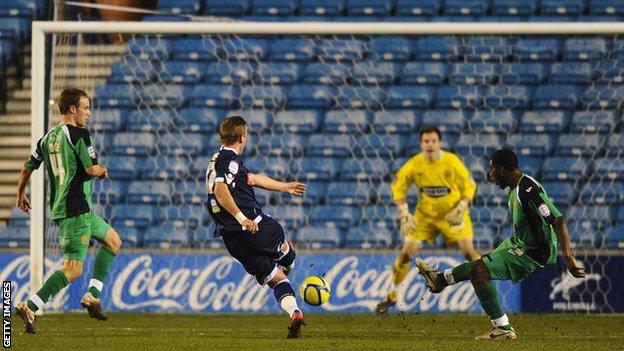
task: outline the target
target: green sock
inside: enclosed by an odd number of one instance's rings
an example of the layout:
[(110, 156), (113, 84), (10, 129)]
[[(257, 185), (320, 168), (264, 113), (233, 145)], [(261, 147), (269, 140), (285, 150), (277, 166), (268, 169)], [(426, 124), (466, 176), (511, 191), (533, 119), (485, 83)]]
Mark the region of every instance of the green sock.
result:
[(456, 283), (458, 283), (462, 281), (470, 280), (470, 273), (473, 261), (467, 261), (457, 266), (452, 269), (452, 274), (454, 279)]
[(497, 290), (491, 282), (486, 285), (481, 285), (475, 286), (475, 292), (484, 310), (490, 319), (491, 320), (497, 319), (503, 316), (504, 314), (498, 300), (497, 295)]
[(105, 247), (101, 247), (96, 256), (94, 263), (94, 267), (93, 271), (92, 278), (89, 284), (89, 291), (95, 298), (99, 298), (101, 291), (103, 287), (103, 283), (107, 277), (110, 266), (116, 255)]
[(36, 295), (27, 301), (27, 305), (31, 311), (35, 312), (57, 294), (65, 287), (70, 283), (64, 273), (60, 271), (56, 271), (46, 280), (41, 289), (37, 291)]

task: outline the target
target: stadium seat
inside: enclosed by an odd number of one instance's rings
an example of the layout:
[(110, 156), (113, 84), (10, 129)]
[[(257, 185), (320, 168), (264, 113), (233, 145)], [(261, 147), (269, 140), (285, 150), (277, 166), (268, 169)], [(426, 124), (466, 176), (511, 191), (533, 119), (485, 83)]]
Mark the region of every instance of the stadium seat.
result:
[(432, 16), (436, 15), (440, 12), (441, 6), (441, 0), (397, 0), (396, 7), (396, 14), (402, 16)]
[(515, 115), (515, 113), (510, 110), (498, 110), (482, 109), (475, 111), (473, 116), (469, 118), (463, 117), (469, 130), (479, 133), (494, 133), (498, 131), (515, 131), (518, 123), (518, 119)]
[(478, 206), (473, 206), (470, 210), (471, 219), (477, 223), (482, 223), (488, 225), (501, 225), (508, 224), (510, 215), (509, 211), (506, 207), (500, 206), (491, 206), (486, 207)]
[(580, 157), (572, 157), (568, 156), (564, 157), (558, 156), (553, 156), (545, 159), (543, 167), (542, 178), (545, 180), (552, 180), (550, 181), (561, 180), (572, 181), (572, 182), (586, 178), (592, 170), (592, 164), (589, 159)]
[(25, 248), (29, 247), (30, 243), (30, 229), (23, 227), (6, 227), (4, 228), (0, 228), (0, 247), (7, 248)]
[(128, 186), (126, 199), (128, 203), (141, 204), (155, 204), (153, 205), (162, 204), (160, 205), (171, 204), (173, 201), (174, 187), (173, 183), (157, 181), (131, 181)]
[[(310, 223), (315, 226), (323, 226), (331, 228), (335, 228), (346, 229), (352, 227), (360, 218), (360, 207), (346, 206), (345, 205), (337, 206), (329, 205), (331, 206), (316, 206), (312, 208), (309, 215)], [(330, 194), (332, 193), (328, 190)]]
[(306, 149), (308, 156), (323, 156), (346, 157), (351, 156), (351, 148), (353, 144), (352, 138), (348, 135), (342, 134), (329, 136), (325, 134), (312, 134)]
[(612, 85), (612, 86), (601, 84), (590, 86), (590, 87), (582, 93), (581, 100), (582, 104), (585, 108), (592, 109), (622, 109), (623, 105), (622, 101), (624, 100), (624, 86), (618, 85)]
[(527, 133), (559, 133), (566, 129), (570, 116), (563, 111), (552, 111), (546, 110), (544, 111), (526, 111), (521, 118), (520, 132)]
[[(469, 37), (465, 39), (465, 44), (462, 48), (462, 52), (468, 61), (473, 62), (488, 62), (499, 63), (507, 60), (511, 53), (511, 46), (508, 39), (497, 37)], [(499, 70), (497, 66), (495, 70)]]
[(518, 155), (518, 160), (522, 171), (536, 178), (540, 177), (542, 169), (542, 164), (543, 158), (539, 157), (523, 155)]
[(624, 3), (618, 0), (589, 0), (589, 12), (593, 14), (602, 15), (624, 15)]
[(616, 180), (620, 181), (624, 180), (624, 161), (619, 158), (601, 158), (596, 160), (594, 166), (594, 170), (595, 174), (599, 177), (604, 177), (611, 180)]
[(273, 134), (269, 135), (265, 135), (255, 143), (259, 155), (275, 156), (296, 157), (301, 156), (307, 144), (307, 137), (302, 135), (286, 134)]
[(148, 85), (143, 85), (136, 89), (137, 97), (141, 104), (149, 107), (174, 108), (180, 108), (185, 104), (186, 100), (183, 87), (175, 85), (167, 85), (163, 86), (158, 84), (150, 84)]
[(536, 109), (574, 109), (579, 101), (579, 97), (582, 91), (582, 87), (576, 85), (562, 84), (545, 84), (547, 85), (542, 85), (537, 88), (533, 100), (533, 107)]
[(449, 73), (449, 69), (447, 65), (443, 63), (425, 62), (408, 62), (403, 67), (399, 78), (402, 84), (407, 85), (441, 85), (445, 80)]
[(321, 60), (326, 61), (341, 61), (345, 60), (350, 61), (363, 59), (366, 49), (363, 41), (356, 39), (325, 39), (320, 41), (318, 47), (318, 54)]
[(610, 248), (620, 249), (624, 248), (624, 224), (619, 224), (612, 227), (610, 231), (604, 237), (604, 243), (605, 247)]
[(109, 172), (114, 175), (115, 179), (124, 180), (134, 180), (138, 178), (141, 170), (143, 167), (144, 160), (142, 157), (126, 156), (111, 156), (102, 157), (103, 162), (106, 166)]
[(524, 86), (493, 85), (486, 88), (484, 98), (486, 107), (496, 109), (523, 109), (529, 107), (530, 103), (531, 103), (532, 89)]
[(481, 134), (464, 133), (460, 137), (455, 146), (457, 153), (461, 155), (465, 155), (469, 154), (477, 156), (483, 156), (487, 157), (500, 148), (502, 140), (500, 136), (493, 134)]
[(597, 111), (593, 112), (585, 111), (578, 111), (573, 114), (571, 123), (570, 132), (575, 133), (598, 133), (602, 134), (611, 133), (614, 131), (617, 124), (620, 119), (620, 111)]
[(383, 204), (371, 205), (364, 208), (363, 218), (363, 223), (369, 223), (376, 224), (389, 229), (390, 230), (398, 230), (400, 218), (399, 217), (399, 213), (396, 208), (394, 204), (385, 203)]
[(344, 14), (346, 7), (346, 0), (307, 0), (301, 2), (299, 6), (299, 12), (301, 15), (308, 16), (314, 15), (326, 17), (335, 16), (339, 16)]
[(191, 176), (188, 165), (192, 161), (185, 155), (178, 156), (159, 156), (146, 158), (142, 163), (140, 168), (141, 172), (141, 179), (150, 180), (167, 180), (174, 181), (180, 179), (185, 179)]
[(492, 12), (494, 15), (517, 16), (526, 16), (531, 15), (536, 13), (537, 5), (537, 0), (494, 0), (492, 6)]
[(543, 134), (511, 134), (508, 138), (504, 146), (515, 150), (519, 155), (534, 156), (544, 156), (550, 154), (554, 146), (554, 140), (551, 136)]
[[(185, 182), (179, 182), (175, 183), (175, 192), (172, 196), (174, 203), (198, 205), (203, 205), (206, 201), (206, 184), (204, 180), (203, 174), (200, 173), (199, 177), (187, 179)], [(203, 164), (204, 168), (208, 166), (207, 164)], [(203, 173), (205, 174), (205, 169)]]
[[(30, 216), (29, 214), (24, 212), (20, 209), (16, 207), (12, 207), (11, 209), (9, 221), (8, 220), (8, 225), (12, 227), (16, 227), (29, 228), (30, 224)], [(98, 182), (96, 183), (100, 183), (102, 182)]]
[(398, 109), (403, 108), (426, 108), (431, 105), (435, 91), (431, 87), (419, 86), (392, 86), (388, 91), (388, 100), (386, 104), (389, 108), (394, 108)]
[(356, 156), (362, 155), (361, 156), (379, 159), (395, 158), (403, 154), (405, 142), (403, 137), (398, 135), (365, 134), (356, 137), (355, 144), (356, 142), (355, 152)]
[(416, 60), (423, 61), (427, 61), (431, 60), (435, 61), (448, 62), (457, 61), (461, 56), (459, 49), (461, 45), (460, 39), (450, 36), (424, 36), (416, 40), (413, 50)]
[(293, 15), (297, 8), (298, 2), (294, 0), (254, 0), (252, 3), (252, 12), (254, 15), (267, 16), (284, 16)]
[(253, 68), (250, 64), (243, 62), (212, 62), (205, 66), (204, 79), (205, 83), (218, 84), (239, 84), (251, 81), (253, 73)]
[[(294, 205), (315, 206), (321, 203), (325, 203), (326, 199), (328, 183), (326, 181), (313, 179), (306, 184), (307, 185), (305, 194), (301, 197), (296, 197), (286, 193), (276, 194), (277, 202), (279, 204)], [(298, 178), (298, 180), (305, 181), (306, 178)], [(301, 219), (306, 219), (307, 214)]]
[(162, 63), (158, 61), (140, 60), (135, 57), (127, 57), (122, 60), (114, 62), (111, 68), (111, 73), (107, 81), (114, 84), (131, 83), (148, 83), (159, 77), (166, 77), (168, 70)]
[(389, 15), (392, 10), (394, 1), (390, 0), (347, 0), (347, 14), (350, 16), (382, 16)]
[(351, 74), (350, 66), (345, 64), (321, 63), (309, 63), (305, 69), (304, 76), (303, 78), (305, 82), (313, 84), (342, 85), (346, 84)]
[(374, 36), (371, 40), (368, 46), (368, 58), (369, 58), (375, 61), (392, 61), (401, 62), (408, 61), (411, 55), (411, 42), (407, 38), (398, 36), (389, 37), (387, 36)]
[(128, 112), (124, 109), (110, 108), (100, 108), (97, 112), (92, 114), (92, 119), (89, 124), (89, 129), (95, 132), (112, 132), (123, 131), (125, 127), (126, 118), (121, 118), (127, 116)]
[(189, 98), (188, 100), (191, 106), (198, 107), (225, 108), (232, 108), (238, 100), (240, 93), (239, 88), (229, 85), (195, 85), (187, 95)]
[(234, 57), (237, 61), (247, 61), (262, 62), (266, 56), (269, 50), (269, 42), (267, 39), (241, 36), (243, 37), (234, 36), (224, 40), (223, 41), (223, 48), (228, 56)]
[(485, 224), (478, 223), (473, 226), (473, 237), (472, 241), (476, 249), (488, 251), (495, 247), (499, 239), (498, 235), (495, 229), (492, 228), (492, 226)]
[[(340, 159), (328, 157), (308, 157), (295, 159), (291, 161), (288, 170), (289, 174), (296, 179), (304, 179), (311, 180), (328, 181), (336, 178), (340, 171), (345, 169), (345, 168)], [(345, 163), (356, 161), (354, 160), (348, 159)], [(341, 173), (342, 176), (345, 173)]]
[(451, 66), (451, 72), (449, 77), (450, 83), (458, 85), (478, 85), (493, 84), (497, 79), (498, 71), (496, 65), (487, 63), (459, 63)]
[(165, 249), (181, 247), (187, 247), (190, 245), (189, 238), (189, 234), (187, 229), (183, 227), (179, 227), (172, 225), (168, 225), (164, 226), (161, 225), (148, 228), (143, 239), (143, 245), (148, 248), (158, 248)]
[(397, 67), (394, 63), (388, 62), (381, 62), (365, 61), (363, 62), (359, 62), (353, 65), (351, 72), (353, 84), (385, 85), (393, 84), (397, 75)]
[(205, 133), (212, 132), (216, 132), (221, 119), (225, 116), (225, 111), (208, 108), (189, 107), (181, 109), (179, 113), (181, 122), (180, 123), (184, 128), (186, 130), (193, 132), (200, 132)]
[(279, 179), (285, 179), (288, 174), (289, 176), (289, 165), (287, 161), (282, 158), (276, 157), (257, 156), (249, 158), (245, 161), (245, 166), (249, 172), (259, 174), (265, 174), (272, 178)]
[(195, 84), (202, 81), (204, 72), (208, 72), (207, 64), (195, 62), (183, 62), (169, 61), (166, 62), (162, 72), (158, 76), (162, 81), (163, 83), (172, 84)]
[[(127, 193), (127, 185), (128, 185), (125, 181), (117, 180), (109, 180), (105, 181), (98, 181), (92, 182), (93, 196), (93, 201), (97, 203), (106, 204), (115, 204), (123, 202)], [(11, 219), (12, 221), (14, 217), (12, 215)]]
[(296, 38), (276, 38), (271, 41), (270, 52), (269, 57), (271, 61), (286, 61), (309, 62), (316, 54), (316, 45), (314, 39)]
[(613, 84), (620, 84), (624, 83), (624, 61), (617, 59), (613, 60), (604, 60), (599, 63), (595, 71), (595, 77), (600, 83)]
[(583, 222), (588, 222), (596, 224), (603, 226), (611, 224), (611, 223), (615, 217), (615, 210), (611, 207), (605, 205), (587, 206), (582, 205), (578, 205), (570, 208), (567, 212), (566, 217), (570, 219), (574, 219)]
[(575, 187), (573, 182), (552, 181), (541, 183), (547, 194), (552, 200), (554, 204), (557, 208), (561, 210), (575, 203), (578, 197), (578, 191)]
[(624, 201), (624, 183), (611, 181), (602, 181), (598, 182), (588, 182), (580, 192), (580, 199), (582, 203), (590, 205), (603, 205), (616, 206), (622, 204)]
[[(419, 133), (415, 133), (406, 141), (406, 149), (405, 154), (408, 156), (412, 156), (420, 152), (421, 152), (420, 147), (420, 138)], [(460, 137), (460, 134), (451, 134), (447, 133), (446, 135), (443, 135), (443, 148), (450, 151), (454, 150), (457, 143)]]
[(134, 227), (127, 227), (117, 227), (116, 229), (123, 243), (123, 248), (134, 248), (143, 246), (142, 239), (142, 231)]
[(273, 122), (273, 128), (276, 133), (287, 133), (310, 134), (318, 131), (322, 118), (319, 112), (315, 110), (288, 110), (276, 112)]
[(155, 134), (145, 133), (117, 133), (114, 137), (112, 146), (109, 151), (116, 155), (134, 155), (143, 156), (152, 153), (155, 148), (156, 142)]
[(320, 225), (318, 226), (307, 226), (302, 228), (297, 231), (294, 240), (296, 243), (297, 247), (312, 249), (329, 248), (337, 248), (341, 246), (342, 242), (342, 233), (340, 229)]
[(336, 88), (320, 85), (294, 85), (288, 92), (287, 104), (289, 108), (311, 108), (324, 109), (329, 108), (332, 104), (336, 95)]
[(383, 249), (390, 248), (392, 244), (393, 233), (390, 229), (382, 225), (384, 223), (376, 223), (373, 222), (361, 225), (349, 229), (344, 242), (346, 248), (363, 249)]
[(382, 108), (388, 99), (388, 94), (385, 89), (374, 86), (367, 87), (361, 86), (351, 86), (338, 87), (335, 98), (338, 107), (347, 109), (351, 108), (356, 109), (377, 110)]
[(563, 134), (559, 136), (556, 151), (557, 155), (570, 156), (594, 156), (601, 152), (604, 144), (604, 138), (598, 135), (592, 134), (579, 135), (575, 134)]
[(265, 110), (257, 109), (250, 110), (245, 109), (229, 111), (226, 115), (229, 116), (237, 115), (238, 116), (243, 116), (248, 125), (248, 133), (261, 134), (270, 132), (273, 123), (273, 119), (272, 115)]
[(160, 214), (160, 210), (151, 205), (143, 204), (138, 205), (132, 204), (122, 204), (111, 207), (110, 216), (113, 220), (113, 226), (116, 227), (120, 226), (144, 228), (157, 223), (155, 222), (162, 217), (156, 216), (156, 212)]
[(95, 87), (94, 102), (94, 107), (102, 108), (103, 107), (134, 107), (137, 96), (136, 91), (125, 85), (119, 84), (108, 84), (104, 85), (100, 85)]
[(167, 12), (178, 15), (181, 14), (198, 14), (200, 7), (200, 0), (159, 0), (157, 6), (157, 10), (163, 12)]
[(254, 79), (257, 84), (272, 84), (289, 85), (299, 81), (302, 75), (302, 66), (295, 63), (286, 63), (271, 62), (260, 64), (256, 67)]
[[(609, 48), (606, 39), (602, 38), (570, 38), (565, 40), (563, 48), (563, 59), (571, 61), (579, 60), (582, 61), (596, 61), (605, 57)], [(583, 0), (554, 0), (557, 1), (573, 1), (582, 3)]]
[(581, 84), (590, 82), (594, 77), (594, 65), (589, 63), (581, 62), (556, 62), (551, 66), (550, 73), (550, 82), (558, 84)]
[(583, 0), (541, 0), (540, 7), (540, 12), (545, 15), (578, 15), (583, 13), (585, 5)]
[(150, 108), (135, 110), (128, 116), (127, 129), (130, 132), (162, 132), (170, 130), (178, 121), (176, 117), (177, 113), (175, 110), (171, 109)]
[(226, 55), (222, 44), (218, 41), (211, 38), (189, 37), (184, 38), (178, 38), (175, 42), (173, 48), (173, 59), (177, 61), (214, 61), (218, 60)]
[(204, 9), (203, 13), (207, 15), (224, 16), (228, 16), (232, 15), (237, 16), (243, 15), (248, 13), (250, 9), (250, 0), (230, 0), (226, 1), (216, 0), (203, 0), (204, 4)]
[(464, 130), (464, 126), (468, 113), (467, 111), (461, 110), (428, 110), (423, 114), (422, 121), (422, 125), (434, 125), (439, 128), (442, 133), (459, 133)]
[(340, 182), (335, 182), (329, 183), (327, 190), (327, 196), (328, 204), (333, 205), (351, 205), (369, 203), (373, 198), (371, 192), (374, 188), (374, 185), (368, 182), (362, 182), (354, 181), (346, 182), (342, 181)]
[(500, 65), (500, 78), (502, 83), (511, 85), (515, 84), (532, 85), (537, 85), (544, 82), (549, 72), (549, 66), (545, 64), (535, 63), (510, 63), (506, 64)]
[(379, 111), (374, 113), (372, 123), (373, 132), (383, 134), (388, 133), (409, 134), (414, 131), (419, 119), (419, 116), (416, 112), (408, 110), (390, 110), (386, 111)]
[(256, 200), (261, 207), (265, 206), (271, 203), (274, 196), (273, 192), (260, 188), (254, 188), (254, 192), (256, 199)]
[(322, 131), (326, 133), (346, 133), (350, 134), (367, 132), (373, 115), (368, 111), (356, 110), (330, 110), (325, 115)]
[(469, 16), (480, 16), (485, 14), (489, 11), (490, 0), (445, 0), (444, 11), (444, 15)]
[(172, 43), (167, 38), (159, 36), (138, 36), (130, 40), (130, 41), (127, 45), (129, 54), (142, 60), (151, 60), (164, 61), (169, 58), (172, 47)]
[(167, 133), (160, 136), (157, 139), (160, 151), (161, 152), (166, 155), (184, 156), (185, 155), (201, 155), (206, 148), (205, 142), (202, 134), (194, 133), (185, 133), (179, 132), (177, 133)]
[(561, 45), (557, 38), (523, 38), (518, 40), (512, 50), (515, 61), (530, 61), (551, 62), (557, 59), (561, 51)]
[(436, 98), (436, 106), (443, 108), (477, 108), (482, 106), (484, 102), (483, 95), (483, 89), (478, 86), (462, 86), (447, 85), (439, 87)]
[(609, 136), (606, 143), (606, 156), (613, 157), (620, 155), (624, 150), (624, 135), (620, 133), (614, 134)]
[(174, 206), (168, 206), (162, 215), (162, 220), (161, 225), (172, 225), (176, 227), (189, 228), (197, 228), (203, 225), (205, 216), (209, 216), (205, 207), (201, 205), (178, 205)]
[(389, 164), (380, 161), (373, 158), (365, 158), (363, 159), (353, 158), (345, 160), (340, 168), (340, 179), (347, 181), (379, 181), (390, 178)]
[(486, 179), (488, 167), (489, 162), (488, 157), (482, 156), (462, 155), (461, 159), (471, 173), (473, 178), (477, 182), (484, 182)]

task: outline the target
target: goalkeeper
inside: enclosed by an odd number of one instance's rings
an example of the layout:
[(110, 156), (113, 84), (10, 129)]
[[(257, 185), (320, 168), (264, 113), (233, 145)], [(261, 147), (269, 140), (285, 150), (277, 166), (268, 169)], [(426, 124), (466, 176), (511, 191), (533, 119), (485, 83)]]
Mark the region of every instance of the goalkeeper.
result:
[[(473, 247), (472, 241), (473, 233), (468, 207), (476, 191), (476, 185), (468, 169), (456, 154), (442, 150), (442, 133), (437, 127), (429, 126), (420, 130), (420, 145), (422, 152), (416, 155), (406, 162), (397, 173), (392, 184), (392, 194), (400, 214), (400, 231), (404, 238), (403, 247), (394, 263), (392, 278), (394, 286), (385, 299), (376, 306), (375, 311), (376, 315), (384, 315), (397, 302), (399, 289), (410, 268), (410, 261), (423, 242), (435, 243), (437, 235), (441, 233), (447, 245), (457, 245), (462, 254), (469, 260), (474, 260), (480, 257)], [(406, 199), (408, 190), (413, 184), (419, 189), (419, 199), (414, 215), (410, 211)]]

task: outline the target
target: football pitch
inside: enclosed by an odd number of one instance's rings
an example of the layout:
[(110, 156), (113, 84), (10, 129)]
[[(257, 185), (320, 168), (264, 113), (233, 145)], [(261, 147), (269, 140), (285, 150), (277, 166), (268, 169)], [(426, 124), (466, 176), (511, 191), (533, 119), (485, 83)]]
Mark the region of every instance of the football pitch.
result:
[(488, 330), (489, 324), (485, 316), (465, 315), (440, 315), (396, 314), (381, 318), (371, 315), (306, 315), (307, 324), (300, 339), (285, 339), (288, 320), (284, 314), (280, 316), (145, 314), (111, 314), (107, 322), (98, 322), (89, 318), (86, 314), (47, 314), (37, 321), (38, 335), (24, 334), (22, 321), (17, 318), (12, 319), (12, 348), (16, 350), (184, 350), (318, 350), (505, 350), (624, 350), (624, 316), (562, 315), (527, 314), (510, 316), (518, 334), (518, 340), (474, 341), (474, 336)]

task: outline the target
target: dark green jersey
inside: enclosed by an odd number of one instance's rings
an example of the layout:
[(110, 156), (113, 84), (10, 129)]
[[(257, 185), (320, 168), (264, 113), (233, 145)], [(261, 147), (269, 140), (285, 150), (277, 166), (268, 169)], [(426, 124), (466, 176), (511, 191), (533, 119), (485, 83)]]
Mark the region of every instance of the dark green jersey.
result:
[(50, 184), (50, 203), (52, 218), (54, 220), (67, 217), (72, 217), (90, 211), (92, 191), (91, 184), (91, 178), (84, 169), (98, 163), (97, 155), (89, 131), (72, 125), (63, 124), (57, 126), (46, 133), (37, 143), (37, 147), (25, 163), (25, 167), (31, 170), (38, 169), (41, 163), (45, 161), (45, 167), (48, 173)]
[(512, 216), (513, 222), (513, 233), (510, 239), (513, 243), (524, 247), (527, 254), (536, 261), (541, 264), (554, 263), (556, 260), (557, 248), (557, 237), (553, 228), (554, 218), (562, 216), (552, 202), (539, 182), (527, 175), (523, 174), (517, 187), (509, 191), (508, 206)]

